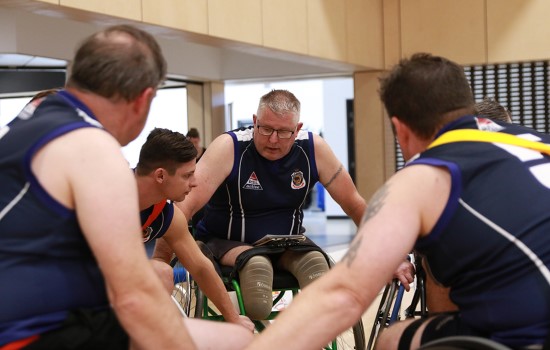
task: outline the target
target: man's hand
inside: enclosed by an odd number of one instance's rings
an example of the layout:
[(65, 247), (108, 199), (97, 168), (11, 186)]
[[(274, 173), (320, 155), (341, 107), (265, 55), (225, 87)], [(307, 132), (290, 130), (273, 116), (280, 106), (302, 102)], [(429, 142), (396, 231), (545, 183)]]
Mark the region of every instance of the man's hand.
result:
[(254, 324), (248, 317), (243, 315), (239, 315), (239, 319), (237, 323), (235, 324), (238, 324), (244, 327), (250, 331), (250, 332), (254, 332), (255, 325)]
[(398, 279), (405, 288), (407, 292), (408, 291), (410, 290), (410, 285), (414, 280), (415, 270), (414, 266), (410, 261), (406, 260), (399, 265), (399, 266), (394, 274), (393, 278), (394, 278)]

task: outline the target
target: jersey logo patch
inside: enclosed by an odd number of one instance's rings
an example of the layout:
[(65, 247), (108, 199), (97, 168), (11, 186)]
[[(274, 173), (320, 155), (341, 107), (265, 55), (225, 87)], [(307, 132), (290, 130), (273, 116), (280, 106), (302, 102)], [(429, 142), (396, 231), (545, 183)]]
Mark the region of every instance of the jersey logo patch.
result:
[(153, 228), (149, 226), (147, 228), (143, 229), (142, 234), (143, 242), (146, 243), (151, 239), (151, 235), (153, 231)]
[(300, 189), (306, 186), (306, 182), (304, 178), (303, 172), (301, 171), (296, 170), (296, 171), (292, 173), (291, 178), (291, 188), (294, 189)]
[(263, 189), (255, 173), (256, 172), (252, 172), (248, 180), (244, 186), (243, 187), (244, 189), (257, 190), (263, 190)]
[(496, 132), (500, 131), (504, 129), (505, 128), (497, 124), (490, 120), (491, 119), (477, 117), (476, 120), (477, 125), (479, 130), (486, 131), (492, 131)]

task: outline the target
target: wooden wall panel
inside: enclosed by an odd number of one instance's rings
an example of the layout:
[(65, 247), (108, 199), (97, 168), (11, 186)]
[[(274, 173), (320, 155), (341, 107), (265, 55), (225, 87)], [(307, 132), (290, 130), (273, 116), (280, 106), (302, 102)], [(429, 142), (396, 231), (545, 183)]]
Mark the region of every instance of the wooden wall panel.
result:
[(405, 57), (416, 52), (427, 52), (443, 56), (462, 64), (486, 63), (486, 35), (485, 1), (477, 0), (401, 0), (401, 37), (402, 53)]
[(401, 34), (400, 11), (400, 0), (384, 0), (383, 5), (383, 22), (384, 40), (383, 44), (384, 56), (384, 68), (388, 69), (398, 62), (401, 57)]
[(63, 6), (71, 7), (87, 11), (90, 11), (117, 17), (141, 21), (142, 18), (141, 13), (141, 0), (96, 0), (92, 1), (88, 0), (60, 0), (59, 4)]
[(150, 23), (174, 28), (204, 34), (208, 34), (208, 11), (207, 0), (142, 0), (143, 21)]
[(297, 53), (307, 54), (308, 40), (308, 27), (307, 0), (262, 0), (262, 12), (263, 44), (267, 47), (274, 48)]
[(354, 98), (355, 132), (356, 170), (356, 185), (360, 194), (367, 200), (370, 199), (375, 192), (386, 180), (386, 171), (385, 126), (383, 106), (378, 96), (379, 81), (378, 83), (379, 72), (358, 72), (354, 74)]
[(546, 60), (550, 58), (550, 46), (548, 42), (550, 35), (550, 22), (548, 16), (550, 12), (550, 2), (546, 0), (505, 0), (487, 0), (488, 61), (492, 63), (538, 60)]
[(309, 40), (308, 51), (310, 55), (331, 59), (346, 61), (347, 42), (346, 33), (346, 2), (339, 0), (308, 0), (308, 36)]
[(187, 120), (189, 129), (193, 127), (197, 128), (202, 139), (203, 147), (209, 143), (210, 139), (207, 140), (207, 136), (205, 130), (205, 103), (203, 93), (203, 85), (195, 84), (188, 84), (186, 88), (187, 88)]
[(353, 63), (372, 68), (383, 68), (384, 61), (383, 42), (383, 9), (382, 0), (345, 0), (346, 10), (347, 62)]
[(262, 45), (262, 17), (261, 2), (257, 0), (208, 0), (208, 11), (209, 15), (208, 24), (209, 28), (208, 33), (214, 36), (258, 45)]

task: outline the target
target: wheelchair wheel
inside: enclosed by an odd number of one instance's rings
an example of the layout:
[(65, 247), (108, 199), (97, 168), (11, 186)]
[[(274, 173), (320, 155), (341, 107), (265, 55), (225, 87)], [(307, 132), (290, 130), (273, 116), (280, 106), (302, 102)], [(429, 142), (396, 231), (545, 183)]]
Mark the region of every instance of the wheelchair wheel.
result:
[(371, 350), (375, 348), (379, 333), (385, 328), (389, 326), (390, 320), (390, 312), (393, 308), (398, 287), (398, 283), (394, 280), (392, 283), (387, 285), (384, 290), (374, 319), (366, 350)]
[(173, 268), (174, 274), (174, 288), (172, 294), (172, 298), (187, 317), (195, 317), (200, 318), (202, 314), (204, 302), (203, 294), (196, 283), (185, 268), (180, 264), (176, 257), (170, 264)]
[(365, 337), (363, 324), (361, 319), (353, 327), (343, 333), (335, 340), (328, 346), (324, 348), (327, 350), (350, 350), (348, 349), (365, 350)]

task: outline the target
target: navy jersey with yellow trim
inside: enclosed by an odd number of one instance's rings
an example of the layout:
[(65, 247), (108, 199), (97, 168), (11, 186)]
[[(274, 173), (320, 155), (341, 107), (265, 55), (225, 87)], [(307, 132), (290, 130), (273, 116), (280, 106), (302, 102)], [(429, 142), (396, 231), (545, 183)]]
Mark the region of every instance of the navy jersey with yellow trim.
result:
[(249, 127), (227, 132), (233, 138), (234, 148), (234, 163), (231, 173), (214, 194), (206, 207), (204, 218), (197, 226), (197, 238), (214, 237), (252, 243), (268, 234), (287, 235), (298, 234), (302, 230), (303, 208), (307, 194), (319, 179), (314, 154), (313, 135), (305, 130), (299, 132), (289, 154), (278, 160), (273, 161), (265, 159), (256, 150), (253, 141), (253, 128)]
[[(165, 234), (169, 227), (172, 221), (174, 212), (174, 205), (172, 201), (167, 201), (166, 205), (164, 206), (162, 210), (159, 214), (150, 225), (143, 230), (143, 242), (146, 243), (152, 240), (160, 238)], [(148, 208), (143, 210), (140, 212), (141, 224), (144, 225), (151, 214), (153, 210), (154, 205)]]
[[(468, 141), (443, 144), (427, 150), (406, 166), (421, 164), (444, 167), (450, 172), (452, 182), (450, 196), (443, 212), (431, 233), (417, 242), (416, 249), (426, 257), (435, 278), (444, 285), (451, 287), (450, 298), (457, 304), (466, 323), (486, 336), (513, 347), (517, 347), (544, 342), (550, 328), (550, 157), (539, 152), (516, 146), (487, 142), (472, 142)], [(450, 130), (471, 129), (498, 131), (549, 144), (550, 136), (516, 125), (492, 122), (486, 119), (467, 116), (447, 125), (439, 134)]]

